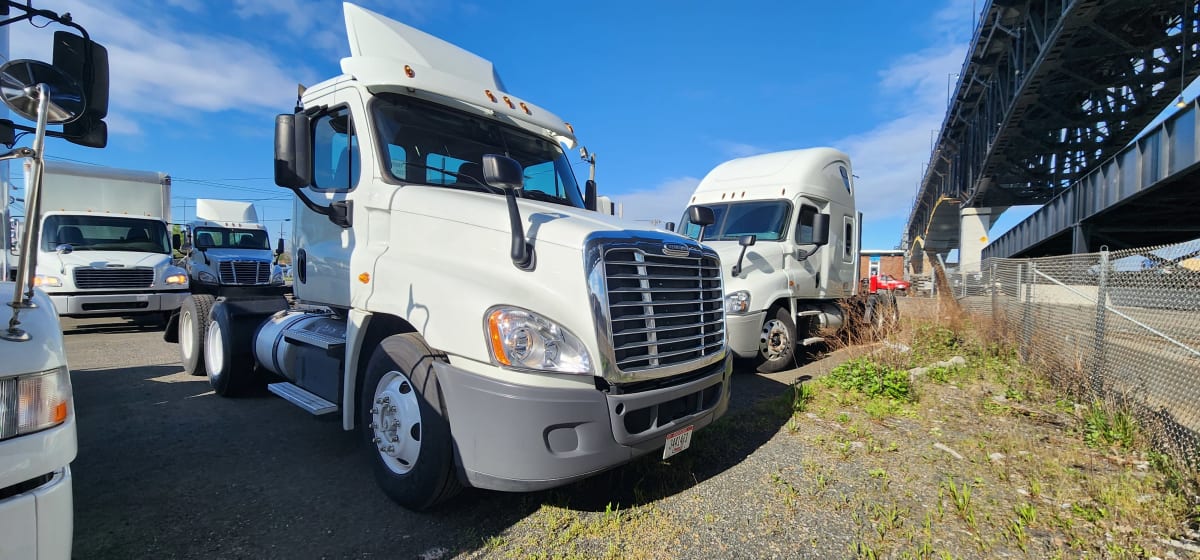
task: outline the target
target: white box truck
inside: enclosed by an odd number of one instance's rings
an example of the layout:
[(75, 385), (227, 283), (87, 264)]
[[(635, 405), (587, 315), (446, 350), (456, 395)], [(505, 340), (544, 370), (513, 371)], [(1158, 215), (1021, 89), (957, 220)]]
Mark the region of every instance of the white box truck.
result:
[(359, 429), (381, 488), (401, 505), (422, 510), (450, 497), (462, 485), (509, 491), (544, 489), (576, 481), (650, 453), (672, 454), (687, 448), (693, 434), (726, 411), (732, 368), (726, 351), (720, 265), (715, 252), (679, 235), (640, 228), (596, 212), (594, 183), (581, 193), (564, 150), (576, 144), (573, 128), (548, 111), (505, 90), (491, 62), (396, 21), (348, 3), (343, 5), (351, 55), (341, 61), (343, 74), (305, 89), (294, 112), (276, 117), (275, 183), (293, 190), (293, 292), (301, 307), (290, 308), (284, 298), (220, 297), (211, 310), (204, 349), (206, 371), (215, 390), (224, 396), (263, 382), (263, 369), (287, 379), (269, 386), (273, 392), (315, 414), (338, 413), (345, 430)]
[[(36, 17), (43, 28), (48, 20), (77, 29), (82, 35), (56, 31), (54, 38), (54, 66), (33, 60), (9, 60), (0, 67), (0, 82), (4, 83), (3, 102), (17, 115), (36, 122), (35, 128), (5, 120), (0, 123), (0, 135), (12, 139), (13, 128), (33, 133), (30, 147), (19, 146), (0, 154), (0, 165), (22, 158), (27, 162), (25, 201), (28, 228), (22, 232), (16, 273), (11, 281), (8, 272), (8, 242), (0, 242), (6, 258), (0, 260), (0, 360), (0, 558), (54, 560), (71, 558), (73, 527), (72, 463), (78, 448), (71, 382), (60, 323), (51, 299), (33, 283), (38, 252), (34, 247), (41, 215), (42, 168), (48, 124), (63, 124), (62, 131), (53, 134), (87, 146), (102, 147), (106, 137), (102, 121), (107, 93), (107, 56), (103, 47), (87, 39), (86, 32), (68, 17), (10, 2), (14, 13), (0, 25), (0, 54), (7, 55), (7, 30), (3, 26)], [(7, 185), (2, 185), (0, 195), (7, 206)]]
[(759, 372), (773, 372), (796, 366), (795, 347), (825, 341), (824, 336), (844, 327), (856, 328), (860, 325), (848, 324), (847, 315), (884, 329), (899, 317), (891, 291), (877, 289), (876, 285), (860, 286), (859, 269), (861, 214), (856, 212), (853, 174), (849, 156), (833, 148), (813, 148), (764, 154), (731, 160), (717, 166), (702, 179), (689, 200), (690, 208), (707, 207), (713, 211), (713, 223), (702, 228), (685, 212), (678, 229), (683, 234), (711, 246), (722, 258), (726, 292), (726, 317), (730, 350), (739, 357), (755, 360)]
[(60, 316), (128, 316), (142, 314), (157, 314), (165, 320), (188, 296), (189, 285), (186, 271), (174, 265), (168, 226), (170, 215), (170, 177), (164, 173), (128, 170), (61, 162), (47, 162), (43, 177), (44, 185), (43, 215), (41, 219), (36, 284), (50, 296)]
[(267, 227), (260, 223), (252, 202), (208, 199), (196, 199), (196, 218), (189, 222), (180, 234), (173, 235), (172, 245), (184, 254), (183, 263), (187, 270), (191, 293), (167, 326), (163, 338), (169, 342), (178, 342), (182, 364), (186, 372), (204, 376), (203, 346), (209, 311), (218, 296), (280, 295), (286, 292), (282, 271), (275, 263), (276, 254), (282, 252), (282, 240), (279, 248), (273, 253)]

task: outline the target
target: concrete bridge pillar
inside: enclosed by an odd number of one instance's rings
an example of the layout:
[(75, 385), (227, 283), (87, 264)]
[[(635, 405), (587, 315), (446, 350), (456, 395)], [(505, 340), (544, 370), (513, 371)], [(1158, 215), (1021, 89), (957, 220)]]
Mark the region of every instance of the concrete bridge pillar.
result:
[(982, 250), (989, 243), (988, 233), (994, 219), (1002, 212), (1003, 208), (996, 209), (995, 216), (993, 216), (993, 208), (962, 208), (960, 214), (959, 270), (965, 272), (977, 272), (981, 270)]

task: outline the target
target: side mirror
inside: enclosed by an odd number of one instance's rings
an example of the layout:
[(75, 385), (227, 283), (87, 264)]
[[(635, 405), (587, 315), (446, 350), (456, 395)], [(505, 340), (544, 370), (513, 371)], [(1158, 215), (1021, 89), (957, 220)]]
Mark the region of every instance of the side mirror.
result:
[(828, 244), (829, 240), (830, 216), (827, 214), (817, 214), (814, 216), (813, 231), (813, 244), (819, 247)]
[(55, 251), (60, 255), (71, 254), (73, 251), (73, 247), (71, 244), (67, 244), (63, 243), (65, 244), (60, 244), (55, 247)]
[(706, 227), (715, 223), (715, 215), (713, 211), (710, 207), (702, 206), (691, 206), (688, 210), (689, 221), (701, 227), (697, 241), (702, 242), (704, 235), (704, 231)]
[(668, 231), (674, 232), (675, 230), (676, 224), (673, 222), (667, 222), (665, 225), (665, 229)]
[(54, 32), (53, 65), (61, 69), (80, 84), (86, 104), (85, 110), (76, 121), (64, 125), (62, 133), (63, 137), (74, 144), (95, 148), (104, 148), (107, 143), (107, 126), (103, 119), (107, 116), (109, 84), (109, 68), (107, 51), (102, 45), (78, 35), (64, 31)]
[(586, 210), (597, 211), (597, 202), (598, 196), (597, 189), (597, 185), (595, 181), (590, 179), (585, 182), (585, 206)]
[(742, 235), (739, 239), (739, 244), (742, 248), (737, 262), (733, 267), (731, 272), (734, 277), (738, 276), (742, 270), (742, 264), (747, 248), (756, 244), (757, 235), (751, 234), (749, 235)]
[(213, 242), (206, 236), (197, 236), (194, 245), (196, 249), (203, 250), (213, 247)]
[(495, 154), (485, 154), (482, 160), (483, 175), (485, 183), (506, 190), (513, 190), (520, 189), (523, 185), (524, 180), (522, 167), (517, 161), (511, 158)]
[(275, 250), (275, 255), (277, 256), (282, 255), (285, 251), (284, 239), (281, 236), (278, 240), (276, 249)]
[(181, 237), (179, 233), (174, 233), (171, 237), (172, 247), (174, 250), (179, 251), (182, 245), (181, 241)]
[(277, 115), (275, 126), (275, 164), (274, 168), (275, 182), (278, 186), (293, 189), (299, 189), (311, 185), (311, 144), (308, 137), (309, 125), (309, 117), (302, 113)]

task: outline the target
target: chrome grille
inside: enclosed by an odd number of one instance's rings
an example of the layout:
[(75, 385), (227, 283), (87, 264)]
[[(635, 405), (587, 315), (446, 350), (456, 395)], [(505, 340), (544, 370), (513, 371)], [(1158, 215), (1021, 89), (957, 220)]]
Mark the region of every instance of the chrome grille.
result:
[(636, 247), (609, 248), (602, 253), (614, 362), (621, 372), (634, 372), (681, 364), (724, 352), (724, 334), (723, 300), (720, 265), (717, 256), (692, 249), (687, 256), (665, 256), (653, 245), (641, 244)]
[(256, 285), (269, 284), (271, 275), (271, 263), (264, 261), (224, 261), (219, 263), (218, 269), (220, 277), (220, 283), (224, 285)]
[(80, 289), (113, 289), (136, 288), (147, 288), (152, 286), (154, 279), (154, 269), (147, 267), (135, 267), (133, 268), (75, 268), (74, 273), (74, 282), (76, 287)]

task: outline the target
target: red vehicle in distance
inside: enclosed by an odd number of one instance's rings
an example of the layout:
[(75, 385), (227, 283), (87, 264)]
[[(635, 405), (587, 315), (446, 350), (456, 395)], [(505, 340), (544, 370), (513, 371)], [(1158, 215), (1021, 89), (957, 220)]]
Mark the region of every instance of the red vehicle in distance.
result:
[(877, 281), (880, 289), (894, 290), (906, 293), (911, 286), (910, 282), (901, 279), (897, 279), (886, 274), (880, 274)]

